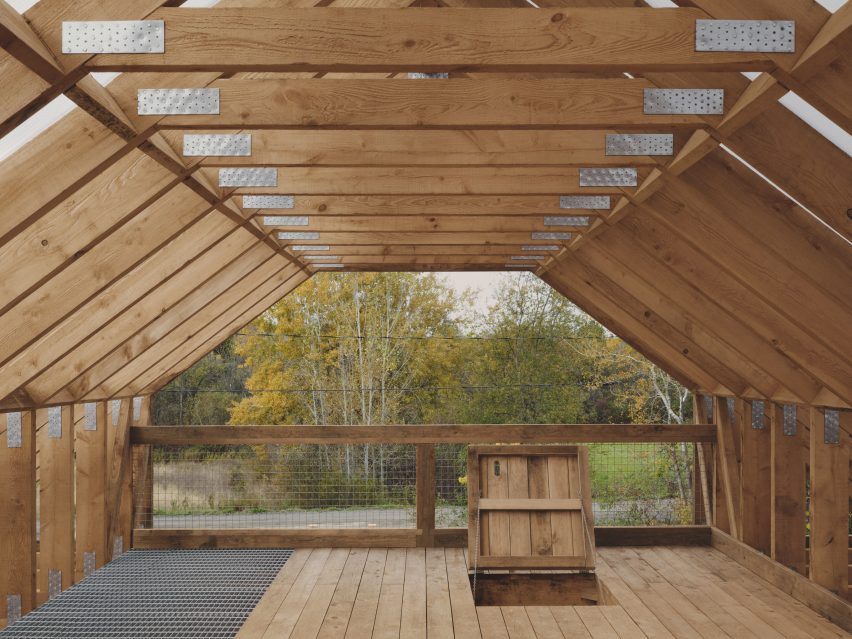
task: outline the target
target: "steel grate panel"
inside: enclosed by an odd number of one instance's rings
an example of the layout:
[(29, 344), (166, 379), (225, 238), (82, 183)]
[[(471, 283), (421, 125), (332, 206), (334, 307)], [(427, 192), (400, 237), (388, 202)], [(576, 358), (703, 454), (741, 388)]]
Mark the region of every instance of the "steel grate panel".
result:
[(218, 176), (218, 186), (223, 187), (276, 187), (278, 181), (277, 168), (273, 167), (264, 167), (260, 168), (225, 168), (219, 169)]
[(637, 186), (638, 174), (636, 168), (617, 167), (619, 168), (579, 168), (579, 185), (582, 187), (633, 187)]
[(137, 115), (219, 115), (219, 88), (180, 88), (178, 89), (137, 89)]
[(531, 240), (571, 240), (572, 234), (568, 232), (531, 232)]
[(544, 219), (544, 226), (588, 226), (590, 223), (590, 216), (546, 216)]
[(87, 639), (96, 637), (179, 638), (192, 639), (197, 638), (222, 639), (234, 637), (282, 567), (293, 553), (289, 550), (273, 549), (248, 549), (240, 550), (133, 550), (96, 571), (77, 584), (52, 598), (37, 610), (25, 616), (0, 633), (3, 638)]
[(699, 52), (744, 52), (795, 53), (795, 22), (780, 20), (718, 20), (698, 19), (696, 23), (696, 31), (695, 50)]
[(189, 157), (202, 157), (206, 156), (219, 157), (241, 156), (246, 157), (251, 156), (251, 134), (185, 134), (183, 138), (183, 155)]
[(263, 216), (263, 224), (266, 226), (309, 226), (309, 216)]
[(295, 205), (295, 197), (291, 195), (244, 195), (242, 199), (243, 208), (248, 209), (292, 209)]
[(668, 89), (646, 88), (644, 92), (644, 113), (650, 115), (722, 115), (724, 111), (724, 89)]
[(67, 54), (147, 53), (165, 53), (164, 20), (142, 20), (140, 21), (62, 21), (62, 53)]
[(673, 156), (673, 134), (606, 134), (606, 156)]
[(579, 209), (602, 210), (611, 209), (611, 200), (610, 196), (572, 196), (566, 195), (560, 197), (560, 209)]

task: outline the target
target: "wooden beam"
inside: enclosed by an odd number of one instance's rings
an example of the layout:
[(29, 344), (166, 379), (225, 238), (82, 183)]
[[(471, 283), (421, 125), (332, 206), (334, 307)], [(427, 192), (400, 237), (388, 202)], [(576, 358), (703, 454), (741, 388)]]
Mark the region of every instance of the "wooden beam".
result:
[(86, 556), (94, 558), (94, 568), (101, 568), (108, 560), (107, 531), (108, 520), (106, 511), (107, 445), (108, 424), (107, 419), (107, 406), (105, 402), (74, 405), (75, 427), (76, 552), (75, 582), (81, 580), (85, 575)]
[(793, 405), (797, 415), (795, 431), (785, 435), (784, 407), (776, 404), (766, 406), (770, 416), (772, 455), (772, 472), (771, 555), (774, 560), (801, 574), (806, 574), (806, 559), (805, 452), (805, 429), (799, 409)]
[(39, 483), (39, 541), (39, 554), (38, 601), (43, 604), (52, 596), (73, 585), (75, 580), (74, 463), (74, 423), (72, 406), (47, 408), (37, 411), (39, 452), (38, 456), (40, 472)]
[[(129, 549), (132, 540), (121, 534), (126, 524), (121, 520), (124, 514), (122, 504), (129, 499), (130, 495), (126, 493), (131, 464), (130, 430), (131, 426), (131, 403), (129, 399), (122, 399), (120, 403), (117, 423), (114, 424), (111, 448), (111, 453), (108, 460), (107, 501), (108, 550), (110, 559), (115, 559), (117, 555)], [(114, 410), (111, 405), (109, 410)]]
[[(347, 232), (321, 232), (319, 239), (281, 240), (284, 245), (329, 245), (333, 247), (340, 245), (349, 245), (349, 246), (382, 244), (387, 245), (470, 245), (479, 243), (483, 245), (519, 245), (532, 240), (530, 232), (495, 232), (482, 230), (466, 232), (440, 232), (374, 231), (369, 233)], [(564, 240), (541, 240), (557, 244), (564, 242)]]
[[(8, 620), (9, 597), (20, 597), (21, 614), (25, 614), (36, 607), (36, 549), (37, 545), (36, 526), (36, 423), (34, 410), (14, 414), (0, 414), (0, 484), (3, 488), (0, 492), (0, 562), (4, 566), (0, 573), (0, 620)], [(9, 421), (20, 419), (21, 445), (17, 446), (16, 437), (10, 438), (8, 434)]]
[(717, 434), (713, 425), (623, 424), (546, 424), (524, 425), (500, 424), (442, 424), (436, 425), (318, 426), (264, 426), (252, 425), (230, 426), (152, 426), (131, 429), (132, 444), (169, 445), (212, 445), (338, 443), (396, 443), (403, 444), (526, 442), (642, 442), (713, 442)]
[(739, 436), (740, 430), (739, 416), (736, 411), (729, 411), (727, 398), (713, 396), (715, 421), (717, 428), (717, 448), (719, 452), (719, 468), (721, 481), (725, 495), (725, 506), (727, 510), (727, 519), (731, 535), (738, 539), (742, 539), (742, 532), (740, 514), (740, 466), (737, 453), (736, 441)]
[(552, 129), (568, 128), (595, 129), (615, 127), (659, 131), (660, 127), (714, 125), (722, 116), (666, 115), (645, 115), (643, 111), (644, 88), (654, 87), (648, 81), (635, 79), (455, 79), (427, 82), (398, 79), (325, 79), (321, 81), (296, 79), (278, 80), (218, 80), (209, 86), (220, 90), (220, 112), (216, 115), (193, 115), (147, 116), (140, 118), (145, 123), (156, 121), (160, 128), (197, 129), (292, 129), (296, 128), (479, 129)]
[[(265, 225), (266, 229), (276, 231), (290, 231), (294, 230), (347, 233), (402, 232), (428, 233), (433, 232), (499, 232), (504, 233), (542, 231), (568, 231), (574, 233), (581, 233), (588, 229), (587, 225), (545, 225), (543, 217), (503, 215), (481, 216), (452, 215), (412, 216), (407, 217), (370, 215), (349, 215), (347, 216), (322, 216), (310, 217), (307, 225), (295, 228), (291, 225), (281, 225), (277, 224)], [(288, 210), (276, 212), (289, 214)]]
[(416, 500), (416, 527), (418, 531), (417, 546), (434, 546), (436, 493), (436, 486), (435, 449), (434, 444), (416, 444), (416, 484), (415, 488)]
[(134, 539), (134, 549), (253, 548), (293, 548), (342, 547), (415, 548), (419, 531), (415, 529), (310, 529), (275, 529), (246, 529), (232, 530), (210, 529), (161, 529), (137, 530)]
[(0, 0), (0, 46), (42, 79), (51, 84), (60, 81), (63, 74), (52, 53), (34, 32), (21, 15), (4, 0)]
[[(151, 446), (133, 446), (133, 471), (132, 482), (134, 499), (133, 506), (133, 528), (153, 528), (154, 516), (154, 475), (153, 452)], [(137, 399), (141, 402), (139, 418), (133, 421), (133, 427), (146, 427), (151, 425), (151, 396), (147, 395)]]
[(765, 411), (771, 408), (771, 403), (763, 402), (762, 420), (755, 412), (755, 402), (760, 400), (751, 401), (738, 399), (741, 404), (742, 422), (741, 513), (742, 541), (768, 556), (771, 552), (771, 471), (772, 465), (771, 448), (770, 417)]
[(811, 578), (820, 585), (842, 597), (847, 597), (849, 584), (848, 557), (849, 519), (849, 496), (850, 431), (852, 431), (852, 411), (834, 411), (841, 423), (837, 427), (836, 442), (831, 440), (831, 432), (826, 428), (827, 418), (824, 410), (812, 408), (810, 414), (810, 501), (810, 568)]

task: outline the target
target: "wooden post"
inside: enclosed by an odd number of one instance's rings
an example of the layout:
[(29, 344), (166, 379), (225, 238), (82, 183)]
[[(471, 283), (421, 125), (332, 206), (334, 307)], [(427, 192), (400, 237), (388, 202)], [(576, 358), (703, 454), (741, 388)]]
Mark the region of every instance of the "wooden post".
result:
[(109, 476), (108, 474), (107, 511), (109, 554), (111, 559), (116, 557), (129, 548), (132, 504), (130, 495), (131, 469), (132, 462), (129, 435), (131, 416), (131, 400), (110, 400), (108, 420), (112, 432), (108, 436), (111, 442), (108, 458)]
[(93, 569), (102, 567), (108, 559), (106, 498), (107, 460), (107, 406), (105, 402), (93, 402), (75, 406), (75, 437), (76, 525), (76, 555), (75, 580), (79, 581)]
[(40, 541), (39, 546), (38, 599), (39, 605), (73, 584), (75, 572), (74, 529), (74, 423), (72, 406), (63, 406), (37, 410), (40, 477), (39, 488)]
[[(695, 492), (695, 500), (699, 500), (699, 488), (701, 500), (701, 508), (703, 515), (702, 521), (710, 525), (715, 525), (715, 516), (712, 502), (713, 490), (713, 481), (714, 458), (713, 445), (705, 443), (696, 443), (696, 483), (698, 487)], [(706, 424), (713, 422), (708, 414), (702, 396), (693, 392), (693, 418), (695, 424)]]
[(810, 448), (810, 560), (811, 578), (817, 583), (845, 598), (849, 584), (847, 567), (849, 514), (849, 488), (850, 432), (852, 428), (852, 412), (811, 409)]
[(35, 608), (36, 584), (36, 452), (35, 415), (33, 411), (0, 414), (0, 567), (0, 628), (7, 623), (11, 611), (13, 619), (18, 614), (25, 614)]
[[(806, 575), (806, 551), (805, 470), (804, 427), (797, 417), (800, 411), (795, 405), (785, 406), (771, 404), (771, 453), (772, 461), (771, 484), (771, 555), (774, 560), (802, 574)], [(785, 427), (785, 409), (787, 414)]]
[[(153, 462), (151, 445), (135, 445), (132, 450), (133, 462), (132, 484), (133, 488), (133, 528), (153, 528)], [(134, 398), (134, 402), (139, 402), (139, 415), (134, 414), (132, 426), (150, 426), (150, 395), (140, 398)]]
[(740, 400), (742, 404), (742, 417), (741, 511), (742, 541), (768, 556), (771, 552), (771, 472), (772, 466), (771, 447), (770, 420), (767, 410), (771, 410), (771, 404), (763, 401), (754, 401)]
[(418, 546), (433, 546), (435, 533), (435, 511), (436, 495), (435, 472), (435, 449), (434, 444), (417, 444), (416, 449), (416, 526), (420, 532), (418, 536)]
[(736, 409), (736, 401), (714, 395), (713, 401), (715, 421), (717, 425), (717, 437), (718, 465), (721, 488), (724, 498), (725, 513), (730, 535), (737, 539), (741, 539), (741, 529), (739, 523), (740, 493), (740, 476), (737, 440), (739, 436), (739, 419)]

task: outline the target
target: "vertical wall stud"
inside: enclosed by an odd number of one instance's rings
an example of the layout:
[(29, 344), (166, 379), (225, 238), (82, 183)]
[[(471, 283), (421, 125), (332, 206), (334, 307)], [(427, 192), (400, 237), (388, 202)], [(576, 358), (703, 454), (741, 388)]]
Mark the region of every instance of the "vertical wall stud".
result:
[(773, 559), (804, 575), (806, 571), (806, 524), (805, 501), (805, 473), (806, 459), (803, 433), (805, 429), (791, 423), (791, 415), (797, 415), (789, 407), (766, 403), (770, 415), (772, 468), (771, 473), (771, 555)]
[(108, 414), (106, 402), (93, 402), (75, 406), (75, 437), (76, 525), (76, 549), (75, 582), (87, 576), (87, 561), (91, 563), (90, 571), (103, 566), (108, 555), (107, 550), (106, 490)]
[(434, 546), (436, 489), (435, 476), (435, 449), (434, 444), (416, 444), (416, 525), (420, 532), (418, 539), (418, 546)]
[(741, 508), (742, 518), (742, 540), (750, 546), (769, 556), (771, 549), (771, 470), (772, 466), (770, 430), (766, 427), (765, 416), (765, 402), (758, 400), (742, 402), (743, 417), (742, 440), (741, 488), (742, 498)]

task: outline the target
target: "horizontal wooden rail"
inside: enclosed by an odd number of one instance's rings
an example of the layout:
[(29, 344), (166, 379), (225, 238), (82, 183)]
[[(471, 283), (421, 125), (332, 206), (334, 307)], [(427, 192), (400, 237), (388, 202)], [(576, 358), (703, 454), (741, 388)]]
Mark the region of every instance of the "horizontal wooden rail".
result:
[(399, 444), (448, 443), (544, 443), (559, 442), (582, 443), (653, 443), (676, 442), (714, 442), (716, 435), (715, 425), (625, 424), (438, 424), (432, 425), (332, 426), (285, 425), (149, 426), (131, 429), (132, 443), (154, 445), (237, 445), (260, 444), (357, 444), (376, 443)]
[(582, 503), (580, 499), (555, 499), (551, 498), (533, 499), (529, 498), (523, 499), (518, 499), (503, 498), (499, 499), (480, 499), (479, 504), (479, 510), (488, 511), (504, 511), (509, 510), (532, 511), (560, 511), (569, 510), (578, 511), (582, 509)]

